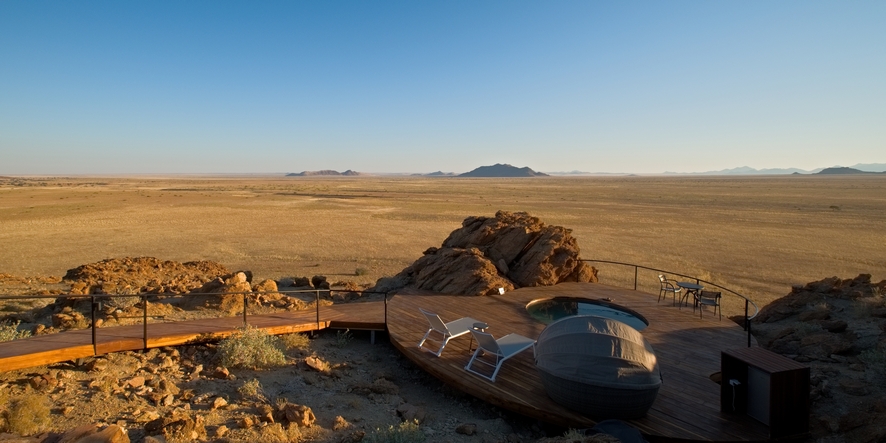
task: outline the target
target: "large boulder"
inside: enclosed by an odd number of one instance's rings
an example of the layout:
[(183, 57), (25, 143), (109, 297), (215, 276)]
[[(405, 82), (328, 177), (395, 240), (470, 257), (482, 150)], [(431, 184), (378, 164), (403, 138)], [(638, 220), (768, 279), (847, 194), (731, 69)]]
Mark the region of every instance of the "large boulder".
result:
[(828, 278), (793, 287), (789, 294), (766, 305), (753, 321), (752, 330), (760, 346), (810, 366), (811, 401), (810, 440), (821, 441), (886, 441), (886, 427), (879, 425), (886, 421), (886, 370), (886, 321), (878, 315), (886, 306), (886, 281), (872, 283), (870, 274), (862, 274), (852, 279)]
[(546, 286), (568, 281), (597, 282), (596, 269), (581, 261), (577, 241), (571, 234), (571, 230), (558, 226), (546, 225), (537, 218), (523, 212), (512, 213), (500, 211), (493, 217), (469, 217), (462, 222), (462, 227), (452, 232), (439, 248), (431, 248), (425, 251), (424, 256), (395, 276), (379, 279), (374, 290), (387, 292), (407, 288), (412, 288), (448, 294), (475, 295), (486, 295), (498, 293), (499, 288), (510, 289), (531, 286)]

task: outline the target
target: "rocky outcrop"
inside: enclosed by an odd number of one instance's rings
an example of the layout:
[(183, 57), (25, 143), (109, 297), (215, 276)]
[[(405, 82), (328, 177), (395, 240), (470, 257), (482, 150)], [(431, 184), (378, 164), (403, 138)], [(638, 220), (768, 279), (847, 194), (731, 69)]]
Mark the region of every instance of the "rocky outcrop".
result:
[(477, 295), (497, 294), (500, 287), (506, 290), (530, 286), (546, 286), (568, 281), (587, 282), (596, 282), (596, 269), (581, 261), (577, 241), (571, 234), (571, 230), (558, 226), (546, 225), (537, 218), (523, 212), (513, 213), (500, 211), (493, 217), (470, 217), (464, 220), (461, 228), (452, 232), (439, 248), (429, 248), (422, 257), (394, 277), (380, 279), (373, 290), (380, 291), (392, 291), (404, 288), (412, 288), (448, 294)]
[(209, 261), (196, 261), (183, 263), (161, 260), (151, 257), (124, 258), (107, 259), (99, 262), (83, 265), (67, 271), (64, 280), (71, 282), (71, 294), (95, 294), (186, 293), (200, 287), (208, 281), (217, 276), (231, 274), (223, 265)]
[(760, 346), (811, 366), (811, 433), (815, 440), (844, 441), (884, 441), (886, 436), (886, 405), (886, 338), (886, 281), (872, 284), (870, 274), (862, 274), (853, 279), (829, 278), (794, 287), (790, 293), (764, 307), (753, 321), (752, 330)]

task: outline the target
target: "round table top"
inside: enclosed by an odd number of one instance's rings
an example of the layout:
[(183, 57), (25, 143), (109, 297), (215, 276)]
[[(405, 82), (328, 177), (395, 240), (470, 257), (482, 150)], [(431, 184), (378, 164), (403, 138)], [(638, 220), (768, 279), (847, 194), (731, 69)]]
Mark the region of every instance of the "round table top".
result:
[(702, 289), (705, 287), (703, 286), (698, 284), (687, 282), (677, 282), (677, 285), (684, 288), (691, 289)]
[(475, 322), (477, 323), (473, 323), (473, 328), (479, 330), (483, 331), (488, 328), (488, 324), (484, 322)]

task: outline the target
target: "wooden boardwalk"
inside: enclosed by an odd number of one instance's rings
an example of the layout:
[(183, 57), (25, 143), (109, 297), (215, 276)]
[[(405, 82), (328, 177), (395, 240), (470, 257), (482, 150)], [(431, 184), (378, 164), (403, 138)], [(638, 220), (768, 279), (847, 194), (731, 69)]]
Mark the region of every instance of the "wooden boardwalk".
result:
[[(243, 326), (243, 317), (214, 318), (164, 323), (148, 323), (147, 347), (145, 345), (143, 324), (96, 329), (96, 346), (93, 350), (91, 329), (62, 332), (0, 343), (0, 372), (49, 364), (113, 352), (179, 345), (199, 340), (224, 338)], [(247, 316), (249, 325), (263, 329), (274, 335), (279, 334), (310, 331), (327, 328), (343, 328), (377, 330), (385, 330), (385, 307), (383, 302), (364, 302), (320, 306), (320, 322), (317, 321), (317, 311), (313, 309), (307, 310)]]
[(527, 315), (525, 304), (535, 299), (565, 296), (597, 299), (608, 298), (643, 315), (651, 323), (642, 333), (654, 348), (662, 371), (663, 383), (653, 407), (645, 418), (628, 421), (654, 441), (768, 441), (768, 428), (746, 416), (720, 413), (720, 386), (709, 377), (720, 370), (720, 351), (747, 346), (747, 333), (733, 322), (710, 315), (702, 319), (689, 308), (678, 309), (669, 302), (658, 303), (655, 295), (597, 284), (566, 283), (551, 287), (524, 288), (498, 296), (475, 297), (430, 295), (396, 295), (388, 301), (388, 329), (391, 340), (400, 351), (425, 370), (446, 383), (494, 405), (553, 424), (576, 428), (592, 427), (595, 423), (593, 419), (565, 409), (547, 396), (535, 369), (531, 349), (506, 361), (494, 384), (463, 370), (471, 355), (468, 348), (472, 341), (467, 335), (452, 340), (439, 358), (418, 349), (416, 345), (427, 330), (427, 321), (419, 312), (419, 307), (436, 312), (446, 321), (468, 316), (490, 324), (488, 331), (497, 337), (513, 332), (535, 339), (545, 326)]

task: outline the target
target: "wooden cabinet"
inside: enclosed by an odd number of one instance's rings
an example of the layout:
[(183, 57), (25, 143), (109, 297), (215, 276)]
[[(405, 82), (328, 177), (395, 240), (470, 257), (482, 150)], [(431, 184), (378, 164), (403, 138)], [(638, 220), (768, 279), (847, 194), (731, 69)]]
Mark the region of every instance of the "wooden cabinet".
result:
[(809, 368), (793, 360), (759, 347), (749, 347), (723, 351), (721, 353), (721, 411), (725, 413), (735, 413), (746, 414), (769, 426), (770, 438), (777, 438), (802, 435), (808, 433), (809, 421)]

